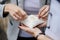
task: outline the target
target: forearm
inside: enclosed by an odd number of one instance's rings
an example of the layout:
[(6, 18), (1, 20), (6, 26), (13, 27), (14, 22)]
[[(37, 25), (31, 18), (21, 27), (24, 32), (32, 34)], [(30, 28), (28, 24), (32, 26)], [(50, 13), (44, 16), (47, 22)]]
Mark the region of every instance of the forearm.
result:
[(39, 40), (53, 40), (53, 39), (45, 35), (38, 35), (40, 36), (36, 39)]

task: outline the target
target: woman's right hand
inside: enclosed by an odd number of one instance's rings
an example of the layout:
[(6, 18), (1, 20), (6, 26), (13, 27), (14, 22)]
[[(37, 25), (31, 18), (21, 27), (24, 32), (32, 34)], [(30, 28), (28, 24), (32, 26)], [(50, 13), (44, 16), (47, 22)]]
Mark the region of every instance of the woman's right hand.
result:
[(26, 12), (24, 11), (23, 10), (23, 9), (13, 4), (7, 4), (6, 3), (4, 12), (9, 12), (10, 15), (16, 20), (24, 20), (27, 16)]
[(38, 17), (44, 19), (42, 20), (47, 20), (48, 15), (49, 11), (49, 7), (50, 9), (49, 5), (45, 5), (39, 10)]
[(48, 18), (49, 8), (50, 8), (49, 5), (45, 5), (39, 10), (38, 17), (43, 19), (45, 22), (37, 26), (40, 28), (41, 27), (46, 27)]

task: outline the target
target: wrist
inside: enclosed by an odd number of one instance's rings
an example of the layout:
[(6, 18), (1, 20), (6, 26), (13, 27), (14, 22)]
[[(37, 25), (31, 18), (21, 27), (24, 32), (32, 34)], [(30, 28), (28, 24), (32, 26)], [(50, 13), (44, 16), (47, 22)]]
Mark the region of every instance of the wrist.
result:
[(44, 34), (42, 33), (38, 33), (40, 34), (37, 34), (35, 38), (38, 39), (39, 36)]
[(44, 34), (41, 34), (35, 39), (40, 40), (44, 38)]
[(38, 31), (34, 33), (34, 37), (36, 37), (41, 34), (43, 33), (40, 31)]

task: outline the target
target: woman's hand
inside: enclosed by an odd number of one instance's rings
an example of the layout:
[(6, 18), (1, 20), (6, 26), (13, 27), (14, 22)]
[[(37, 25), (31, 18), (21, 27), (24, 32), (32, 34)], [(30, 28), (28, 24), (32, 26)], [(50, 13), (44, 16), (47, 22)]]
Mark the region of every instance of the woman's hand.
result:
[(45, 22), (39, 25), (38, 27), (46, 27), (47, 21), (48, 14), (49, 10), (49, 5), (44, 5), (46, 6), (43, 6), (40, 10), (38, 14), (38, 17), (43, 19)]
[[(40, 30), (37, 28), (36, 27), (31, 29), (32, 28), (27, 27), (23, 25), (18, 27), (25, 31), (29, 33), (33, 36), (35, 37), (40, 33), (42, 33), (41, 30)], [(37, 40), (53, 40), (53, 39), (47, 36), (42, 34), (43, 35), (38, 36)]]
[(49, 9), (49, 5), (46, 5), (44, 6), (39, 10), (38, 17), (43, 19), (46, 20), (48, 15)]
[(19, 7), (13, 4), (7, 4), (6, 3), (4, 12), (9, 12), (10, 15), (16, 20), (24, 20), (25, 19), (27, 15), (25, 11), (22, 11), (24, 10)]
[(42, 27), (46, 27), (47, 25), (47, 21), (43, 22), (45, 23), (40, 24), (37, 26), (35, 27), (41, 28)]
[(22, 25), (18, 27), (25, 31), (29, 33), (33, 36), (35, 37), (40, 33), (41, 33), (40, 29), (39, 29), (36, 27), (31, 29), (31, 28), (24, 26), (26, 25)]

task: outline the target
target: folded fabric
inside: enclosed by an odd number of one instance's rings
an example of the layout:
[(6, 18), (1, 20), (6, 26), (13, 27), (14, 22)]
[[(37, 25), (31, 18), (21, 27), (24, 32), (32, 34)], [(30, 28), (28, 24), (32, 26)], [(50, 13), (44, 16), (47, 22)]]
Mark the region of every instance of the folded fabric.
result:
[(32, 28), (44, 22), (40, 17), (40, 19), (35, 15), (30, 15), (24, 20), (20, 22), (22, 23), (27, 26), (27, 27)]

